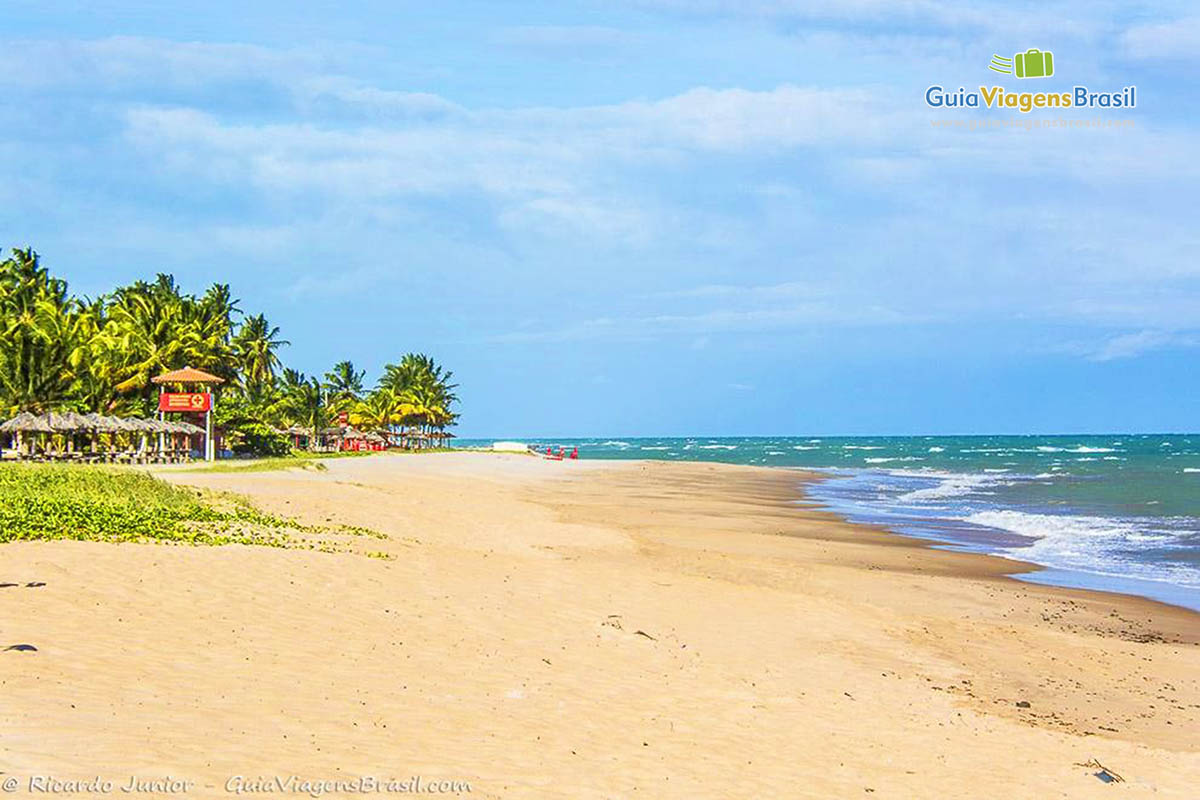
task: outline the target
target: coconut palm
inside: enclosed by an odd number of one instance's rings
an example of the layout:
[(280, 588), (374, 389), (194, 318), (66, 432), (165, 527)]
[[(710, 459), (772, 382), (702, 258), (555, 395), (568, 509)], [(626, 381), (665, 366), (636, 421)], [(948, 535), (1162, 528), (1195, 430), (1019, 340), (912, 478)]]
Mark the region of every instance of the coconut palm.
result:
[(310, 449), (315, 449), (320, 431), (330, 423), (330, 411), (324, 389), (316, 378), (306, 379), (301, 373), (297, 381), (283, 398), (282, 405), (292, 422), (310, 430), (309, 445)]
[(453, 373), (445, 370), (430, 357), (423, 354), (409, 353), (402, 357), (399, 363), (386, 365), (378, 388), (389, 391), (403, 406), (402, 423), (415, 425), (424, 431), (452, 424), (456, 417), (450, 410), (457, 397), (453, 391), (458, 386), (451, 382)]
[(76, 374), (73, 365), (77, 350), (85, 340), (85, 333), (76, 302), (68, 295), (66, 282), (51, 277), (32, 250), (12, 250), (12, 256), (0, 263), (0, 408), (7, 416), (22, 409), (39, 411), (60, 406), (66, 402)]
[(317, 435), (334, 411), (348, 411), (356, 425), (382, 431), (401, 425), (427, 431), (454, 423), (456, 398), (452, 374), (425, 354), (410, 353), (386, 367), (375, 391), (365, 396), (363, 384), (365, 373), (348, 360), (337, 363), (320, 381), (282, 366), (278, 350), (288, 344), (262, 314), (243, 316), (228, 284), (216, 283), (198, 297), (183, 291), (171, 275), (160, 274), (150, 281), (137, 281), (91, 300), (72, 297), (64, 280), (52, 276), (32, 249), (23, 249), (0, 262), (0, 415), (8, 417), (19, 411), (85, 411), (122, 415), (149, 412), (154, 406), (155, 387), (150, 379), (166, 371), (192, 365), (228, 380), (218, 409), (219, 422), (232, 434), (241, 426), (276, 427), (300, 423)]
[(352, 425), (364, 430), (381, 432), (389, 430), (401, 420), (400, 404), (393, 394), (385, 390), (380, 390), (371, 393), (363, 399), (355, 403), (349, 414), (349, 418)]
[(280, 329), (270, 325), (263, 313), (245, 318), (233, 338), (233, 348), (237, 358), (239, 384), (251, 402), (262, 402), (274, 384), (277, 370), (282, 366), (276, 350), (291, 343), (279, 338)]
[(330, 404), (336, 411), (349, 411), (357, 404), (363, 393), (363, 380), (365, 376), (365, 371), (356, 371), (351, 361), (347, 360), (337, 363), (325, 376), (324, 386), (328, 394)]

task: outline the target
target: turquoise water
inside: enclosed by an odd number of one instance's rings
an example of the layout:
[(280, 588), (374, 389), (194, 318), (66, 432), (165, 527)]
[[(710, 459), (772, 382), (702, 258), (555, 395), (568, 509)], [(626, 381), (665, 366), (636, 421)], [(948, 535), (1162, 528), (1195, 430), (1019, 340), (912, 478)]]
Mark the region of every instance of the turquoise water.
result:
[(1200, 610), (1200, 435), (1093, 435), (1061, 436), (854, 437), (557, 439), (536, 442), (540, 447), (579, 446), (580, 458), (689, 460), (817, 469), (831, 477), (808, 490), (808, 497), (854, 521), (879, 524), (902, 534), (934, 539), (949, 547), (1004, 556), (1041, 565), (1048, 569), (1022, 577), (1027, 580), (1136, 594)]

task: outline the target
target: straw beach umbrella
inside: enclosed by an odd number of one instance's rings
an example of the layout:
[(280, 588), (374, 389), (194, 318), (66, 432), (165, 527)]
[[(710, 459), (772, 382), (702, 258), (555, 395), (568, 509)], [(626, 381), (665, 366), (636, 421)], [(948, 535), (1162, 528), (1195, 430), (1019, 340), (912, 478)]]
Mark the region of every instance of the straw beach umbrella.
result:
[(115, 427), (111, 419), (95, 412), (82, 415), (86, 423), (86, 430), (91, 431), (90, 451), (93, 455), (97, 454), (99, 449), (99, 442), (100, 434), (105, 433), (110, 435), (115, 431)]
[[(23, 449), (23, 435), (28, 434), (45, 434), (54, 432), (48, 421), (42, 417), (28, 412), (22, 412), (15, 417), (0, 425), (0, 432), (14, 435), (17, 450)], [(32, 442), (30, 442), (30, 450), (32, 453)]]
[(51, 427), (56, 431), (64, 434), (68, 453), (74, 453), (75, 434), (90, 429), (90, 423), (86, 417), (73, 411), (51, 412), (45, 416)]
[(22, 412), (15, 417), (0, 425), (0, 432), (7, 433), (51, 433), (55, 431), (44, 417), (27, 412)]

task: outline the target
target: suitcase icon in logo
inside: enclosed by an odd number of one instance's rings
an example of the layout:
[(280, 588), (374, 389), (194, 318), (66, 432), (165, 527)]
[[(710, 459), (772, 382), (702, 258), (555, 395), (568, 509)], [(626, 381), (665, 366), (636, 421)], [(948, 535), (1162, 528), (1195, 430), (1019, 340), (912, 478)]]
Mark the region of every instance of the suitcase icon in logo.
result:
[(1035, 48), (1031, 48), (1024, 53), (1019, 53), (1014, 56), (1015, 68), (1015, 75), (1019, 78), (1034, 78), (1049, 77), (1054, 74), (1053, 54), (1049, 51), (1041, 51)]

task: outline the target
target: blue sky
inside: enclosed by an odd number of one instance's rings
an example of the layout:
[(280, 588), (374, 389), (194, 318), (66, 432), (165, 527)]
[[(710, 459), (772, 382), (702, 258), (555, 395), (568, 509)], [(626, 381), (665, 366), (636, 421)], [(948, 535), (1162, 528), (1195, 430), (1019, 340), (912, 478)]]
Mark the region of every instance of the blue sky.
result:
[[(0, 244), (33, 247), (84, 295), (163, 270), (196, 292), (218, 280), (285, 329), (287, 363), (317, 374), (344, 357), (372, 370), (409, 349), (428, 352), (455, 370), (463, 400), (461, 433), (470, 436), (1040, 432), (1196, 430), (1200, 412), (1200, 231), (1196, 224), (1200, 158), (1194, 82), (1200, 66), (1200, 19), (1191, 3), (987, 3), (760, 0), (637, 0), (584, 3), (205, 3), (204, 10), (155, 2), (8, 0), (0, 17)], [(1018, 112), (928, 109), (923, 98), (928, 85), (1068, 91), (1076, 83), (1107, 91), (1137, 84), (1139, 108), (1053, 116), (1133, 120), (1132, 128), (936, 129), (931, 120), (1018, 118)], [(1054, 51), (1057, 75), (1034, 83), (988, 72), (988, 59), (1032, 47)]]

